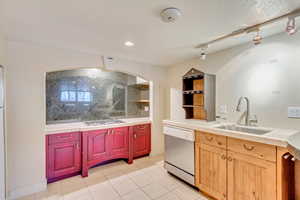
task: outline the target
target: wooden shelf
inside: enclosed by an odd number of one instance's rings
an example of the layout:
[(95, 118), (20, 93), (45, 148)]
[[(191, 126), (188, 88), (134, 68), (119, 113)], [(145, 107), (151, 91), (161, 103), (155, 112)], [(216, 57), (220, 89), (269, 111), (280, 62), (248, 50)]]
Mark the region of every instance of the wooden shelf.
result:
[(203, 107), (203, 105), (183, 105), (184, 108), (190, 108), (199, 107)]
[(130, 102), (139, 103), (150, 103), (150, 101), (148, 100), (138, 100), (136, 101), (132, 101)]
[(182, 94), (203, 94), (203, 90), (186, 90), (182, 92), (184, 93)]
[(149, 88), (149, 83), (142, 83), (138, 84), (129, 85), (131, 86), (141, 90), (148, 90)]

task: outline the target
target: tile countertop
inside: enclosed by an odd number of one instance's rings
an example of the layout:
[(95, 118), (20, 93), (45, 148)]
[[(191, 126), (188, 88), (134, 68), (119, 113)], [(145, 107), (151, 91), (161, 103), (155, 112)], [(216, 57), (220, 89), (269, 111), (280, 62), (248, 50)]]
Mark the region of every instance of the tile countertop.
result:
[(233, 124), (233, 123), (212, 122), (208, 122), (199, 120), (164, 120), (163, 122), (165, 126), (166, 125), (185, 128), (190, 129), (201, 131), (205, 131), (207, 132), (230, 137), (252, 141), (257, 142), (283, 147), (287, 147), (288, 143), (288, 138), (293, 135), (298, 134), (300, 134), (300, 130), (280, 129), (273, 128), (257, 127), (250, 127), (256, 129), (257, 128), (270, 130), (272, 131), (263, 135), (259, 135), (241, 132), (237, 131), (225, 130), (215, 127), (222, 125), (226, 125)]
[(102, 129), (112, 128), (128, 126), (132, 126), (142, 124), (151, 123), (151, 122), (150, 118), (130, 118), (128, 119), (120, 119), (125, 123), (119, 123), (103, 125), (88, 125), (83, 122), (73, 123), (54, 124), (48, 125), (45, 126), (45, 133), (46, 135), (60, 133), (72, 132), (83, 131), (95, 130)]

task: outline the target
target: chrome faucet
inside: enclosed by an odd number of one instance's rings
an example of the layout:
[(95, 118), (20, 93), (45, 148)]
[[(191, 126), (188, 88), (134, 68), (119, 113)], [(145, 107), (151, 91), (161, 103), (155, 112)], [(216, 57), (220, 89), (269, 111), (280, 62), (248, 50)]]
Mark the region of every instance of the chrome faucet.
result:
[(238, 103), (237, 108), (236, 106), (236, 111), (240, 112), (241, 110), (241, 105), (243, 100), (245, 100), (247, 105), (245, 116), (245, 125), (248, 126), (250, 125), (250, 119), (249, 121), (250, 111), (250, 102), (248, 98), (246, 97), (240, 97)]

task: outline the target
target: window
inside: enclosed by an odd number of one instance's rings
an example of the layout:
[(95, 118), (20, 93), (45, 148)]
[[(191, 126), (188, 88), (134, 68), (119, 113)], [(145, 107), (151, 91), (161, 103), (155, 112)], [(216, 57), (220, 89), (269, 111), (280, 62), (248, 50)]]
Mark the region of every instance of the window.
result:
[(90, 91), (89, 90), (88, 92), (89, 88), (85, 86), (81, 86), (75, 81), (62, 81), (60, 92), (60, 101), (63, 102), (83, 102), (87, 103), (88, 102), (92, 102), (92, 95)]

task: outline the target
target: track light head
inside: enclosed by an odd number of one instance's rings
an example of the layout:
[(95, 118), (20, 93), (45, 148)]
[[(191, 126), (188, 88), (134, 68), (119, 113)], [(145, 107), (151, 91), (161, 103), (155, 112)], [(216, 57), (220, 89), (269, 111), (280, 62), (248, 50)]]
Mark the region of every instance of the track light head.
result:
[(208, 45), (207, 44), (200, 47), (201, 48), (201, 52), (200, 57), (202, 60), (205, 60), (207, 56), (206, 51), (208, 49)]
[(295, 18), (296, 17), (288, 17), (288, 21), (286, 29), (286, 32), (290, 35), (292, 35), (296, 33), (297, 31), (296, 23)]
[(257, 33), (254, 38), (253, 40), (254, 44), (254, 45), (258, 45), (261, 44), (263, 38), (262, 37), (260, 34), (260, 30), (258, 28)]
[(200, 54), (200, 58), (203, 60), (205, 60), (207, 55), (205, 54), (207, 53), (203, 52)]

